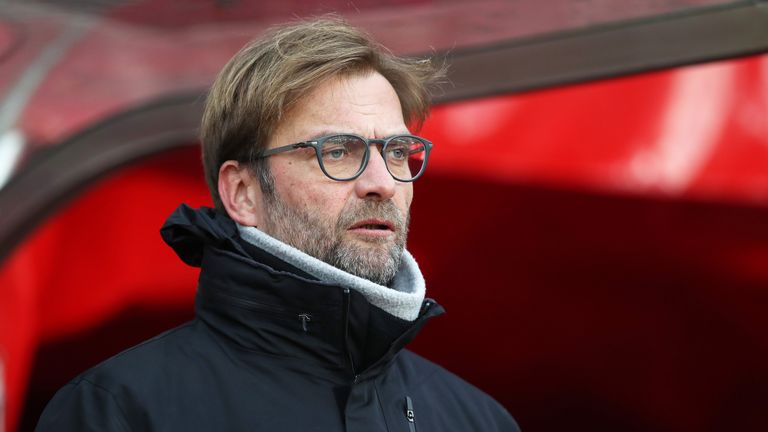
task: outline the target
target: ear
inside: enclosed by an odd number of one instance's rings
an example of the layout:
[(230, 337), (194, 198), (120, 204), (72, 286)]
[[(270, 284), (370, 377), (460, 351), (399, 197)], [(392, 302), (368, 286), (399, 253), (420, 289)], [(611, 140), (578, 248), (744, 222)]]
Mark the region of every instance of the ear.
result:
[(263, 220), (263, 195), (258, 179), (246, 165), (240, 165), (237, 161), (227, 160), (220, 166), (218, 181), (218, 191), (223, 204), (230, 217), (235, 221), (244, 226), (260, 226)]

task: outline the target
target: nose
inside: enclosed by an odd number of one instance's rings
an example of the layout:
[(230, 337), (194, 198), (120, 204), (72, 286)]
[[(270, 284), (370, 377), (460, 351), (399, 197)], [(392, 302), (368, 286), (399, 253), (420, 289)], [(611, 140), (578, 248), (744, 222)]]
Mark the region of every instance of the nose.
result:
[(355, 188), (355, 192), (360, 199), (374, 199), (383, 201), (391, 199), (395, 192), (396, 181), (390, 174), (387, 168), (384, 160), (376, 146), (373, 146), (370, 150), (370, 157), (367, 166), (361, 175), (356, 179)]

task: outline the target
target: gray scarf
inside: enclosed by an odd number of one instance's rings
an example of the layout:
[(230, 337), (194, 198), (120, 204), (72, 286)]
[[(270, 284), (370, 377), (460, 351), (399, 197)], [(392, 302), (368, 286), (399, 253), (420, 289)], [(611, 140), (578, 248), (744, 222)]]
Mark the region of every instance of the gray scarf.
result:
[(390, 287), (383, 286), (351, 274), (330, 265), (270, 236), (262, 231), (254, 227), (243, 226), (238, 224), (239, 235), (246, 241), (324, 282), (333, 283), (355, 290), (364, 296), (371, 304), (403, 320), (412, 321), (418, 317), (422, 302), (425, 297), (425, 281), (415, 260), (408, 251), (404, 251), (400, 266)]

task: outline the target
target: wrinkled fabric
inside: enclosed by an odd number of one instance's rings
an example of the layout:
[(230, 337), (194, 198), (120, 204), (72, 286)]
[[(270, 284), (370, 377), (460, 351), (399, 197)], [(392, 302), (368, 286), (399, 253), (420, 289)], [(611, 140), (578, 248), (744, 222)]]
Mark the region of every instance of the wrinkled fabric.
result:
[[(194, 320), (125, 351), (77, 377), (58, 392), (45, 409), (36, 431), (404, 431), (434, 432), (467, 431), (519, 431), (517, 425), (505, 409), (487, 395), (447, 371), (404, 348), (428, 320), (443, 313), (442, 306), (426, 298), (417, 319), (404, 321), (370, 304), (362, 294), (348, 288), (320, 281), (238, 238), (236, 225), (226, 215), (211, 209), (194, 210), (182, 205), (167, 221), (160, 233), (185, 263), (201, 267)], [(410, 413), (407, 407), (407, 397), (413, 402)]]

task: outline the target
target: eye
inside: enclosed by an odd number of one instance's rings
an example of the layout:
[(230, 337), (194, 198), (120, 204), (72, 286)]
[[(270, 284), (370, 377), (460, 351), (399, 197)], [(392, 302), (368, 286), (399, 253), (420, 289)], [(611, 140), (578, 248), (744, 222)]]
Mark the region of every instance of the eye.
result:
[(409, 149), (407, 144), (394, 143), (387, 146), (387, 159), (392, 162), (403, 162), (408, 158), (409, 154)]
[(355, 138), (347, 136), (337, 136), (329, 139), (325, 142), (322, 148), (322, 157), (324, 162), (339, 162), (349, 158), (355, 147)]
[(339, 161), (343, 159), (348, 155), (348, 151), (346, 147), (347, 146), (336, 144), (324, 146), (322, 154), (323, 160), (328, 161)]
[(405, 150), (401, 148), (396, 148), (398, 149), (393, 149), (391, 152), (392, 157), (399, 160), (405, 158), (406, 154)]
[(331, 150), (326, 153), (326, 157), (333, 160), (337, 160), (343, 158), (347, 153), (345, 149), (341, 148), (337, 148)]

